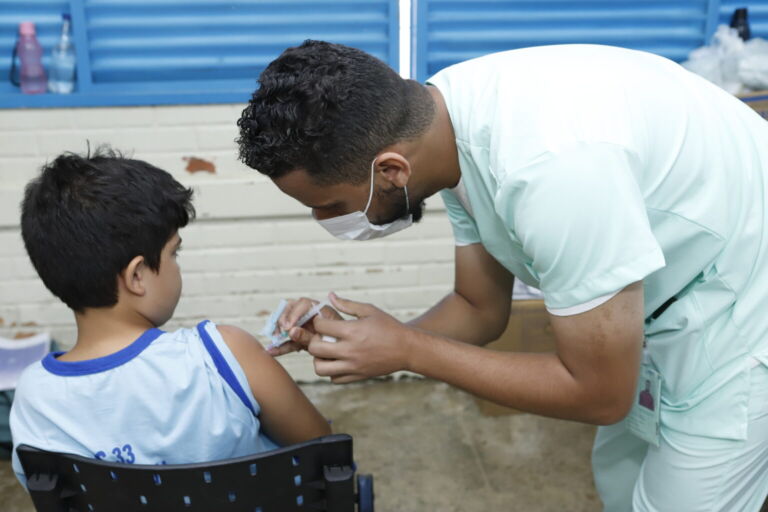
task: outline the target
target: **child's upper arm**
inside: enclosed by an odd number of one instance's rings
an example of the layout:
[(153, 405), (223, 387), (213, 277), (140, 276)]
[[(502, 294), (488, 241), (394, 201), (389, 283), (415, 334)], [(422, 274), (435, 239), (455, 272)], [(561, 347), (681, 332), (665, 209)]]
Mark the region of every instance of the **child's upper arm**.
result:
[(242, 329), (233, 326), (219, 325), (218, 330), (245, 373), (253, 395), (261, 407), (260, 420), (268, 436), (283, 445), (292, 444), (330, 434), (331, 430), (327, 422), (298, 387), (282, 366), (269, 355), (254, 337)]

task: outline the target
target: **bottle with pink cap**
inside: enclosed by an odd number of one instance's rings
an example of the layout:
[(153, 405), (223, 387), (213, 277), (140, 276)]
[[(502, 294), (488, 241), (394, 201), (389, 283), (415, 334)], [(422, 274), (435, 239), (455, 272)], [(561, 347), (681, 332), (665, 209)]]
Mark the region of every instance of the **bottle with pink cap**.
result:
[(16, 50), (20, 63), (20, 84), (22, 92), (26, 94), (38, 94), (46, 92), (47, 84), (46, 74), (42, 64), (42, 48), (36, 37), (36, 32), (34, 23), (26, 21), (19, 24), (19, 38), (17, 43)]

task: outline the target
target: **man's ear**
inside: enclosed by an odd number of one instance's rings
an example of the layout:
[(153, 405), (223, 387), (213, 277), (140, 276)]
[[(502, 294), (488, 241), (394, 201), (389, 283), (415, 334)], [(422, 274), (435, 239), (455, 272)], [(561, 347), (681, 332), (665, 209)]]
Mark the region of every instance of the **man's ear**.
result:
[(146, 291), (146, 284), (144, 277), (146, 271), (151, 270), (147, 266), (143, 256), (135, 256), (123, 270), (120, 275), (123, 286), (128, 292), (134, 295), (141, 296), (145, 295)]
[(407, 184), (410, 178), (412, 170), (409, 161), (400, 153), (392, 151), (387, 151), (377, 156), (375, 168), (385, 180), (391, 183), (398, 188), (404, 188)]

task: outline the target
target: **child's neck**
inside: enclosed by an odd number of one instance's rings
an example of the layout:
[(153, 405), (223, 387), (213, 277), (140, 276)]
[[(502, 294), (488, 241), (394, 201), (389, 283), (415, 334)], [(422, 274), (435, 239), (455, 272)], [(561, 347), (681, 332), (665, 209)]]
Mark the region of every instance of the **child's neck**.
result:
[(148, 320), (134, 311), (124, 311), (118, 306), (110, 308), (100, 308), (88, 309), (82, 313), (75, 313), (77, 328), (77, 341), (72, 349), (58, 358), (63, 361), (79, 361), (103, 357), (109, 355), (125, 348), (135, 341), (142, 333), (155, 326)]

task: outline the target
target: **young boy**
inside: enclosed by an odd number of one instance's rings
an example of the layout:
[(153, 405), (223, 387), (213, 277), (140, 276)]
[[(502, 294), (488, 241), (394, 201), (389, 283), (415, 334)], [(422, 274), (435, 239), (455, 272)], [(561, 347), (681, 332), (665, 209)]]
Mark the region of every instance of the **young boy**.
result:
[[(29, 257), (47, 288), (73, 310), (78, 330), (76, 343), (70, 352), (52, 354), (25, 370), (18, 384), (10, 419), (14, 446), (21, 444), (129, 464), (173, 464), (218, 460), (250, 454), (330, 434), (329, 425), (287, 374), (250, 334), (236, 327), (205, 322), (169, 333), (159, 329), (173, 314), (181, 293), (181, 277), (177, 257), (182, 241), (177, 231), (193, 219), (192, 191), (183, 187), (168, 173), (141, 161), (124, 158), (107, 149), (88, 156), (61, 155), (27, 186), (22, 207), (22, 234)], [(22, 484), (26, 482), (15, 449), (12, 464)]]

